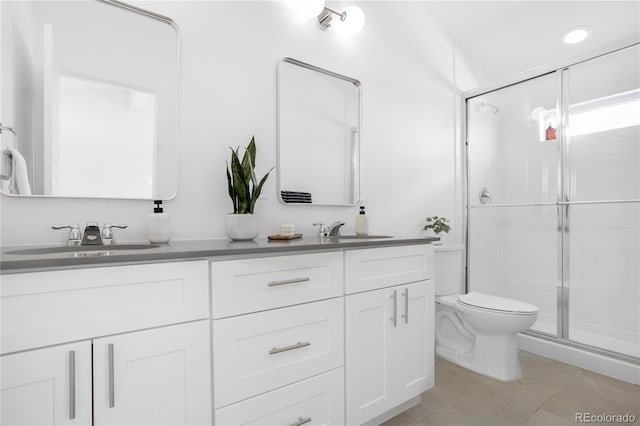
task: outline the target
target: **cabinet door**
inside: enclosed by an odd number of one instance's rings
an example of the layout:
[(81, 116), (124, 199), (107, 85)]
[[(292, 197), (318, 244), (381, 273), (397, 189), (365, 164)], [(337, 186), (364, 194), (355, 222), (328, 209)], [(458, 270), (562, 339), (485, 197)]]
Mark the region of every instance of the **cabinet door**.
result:
[(397, 404), (402, 403), (420, 394), (433, 386), (434, 380), (433, 366), (434, 362), (434, 293), (433, 281), (424, 281), (398, 287), (398, 304), (399, 318), (397, 332), (396, 357), (397, 373)]
[(346, 380), (347, 424), (352, 425), (362, 424), (395, 406), (395, 354), (396, 325), (400, 326), (400, 319), (395, 298), (400, 296), (396, 288), (366, 292), (345, 297), (346, 343)]
[(91, 425), (92, 420), (91, 391), (91, 341), (76, 343), (3, 356), (0, 360), (1, 366), (1, 400), (0, 409), (2, 425)]
[(209, 320), (195, 322), (114, 336), (94, 340), (94, 425), (194, 425), (211, 424), (211, 413)]

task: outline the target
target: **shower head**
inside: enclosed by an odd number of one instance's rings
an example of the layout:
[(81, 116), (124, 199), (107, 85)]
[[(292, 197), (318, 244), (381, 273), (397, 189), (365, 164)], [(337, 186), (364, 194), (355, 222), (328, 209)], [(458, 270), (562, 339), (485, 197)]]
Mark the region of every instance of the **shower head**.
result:
[(491, 104), (483, 102), (481, 102), (480, 105), (480, 107), (484, 108), (488, 108), (495, 114), (497, 114), (500, 110), (500, 108)]

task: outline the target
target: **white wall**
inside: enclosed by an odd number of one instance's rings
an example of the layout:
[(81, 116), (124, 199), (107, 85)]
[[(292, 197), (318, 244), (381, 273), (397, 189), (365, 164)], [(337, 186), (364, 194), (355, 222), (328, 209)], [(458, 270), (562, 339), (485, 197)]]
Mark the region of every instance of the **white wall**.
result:
[[(460, 194), (455, 185), (457, 172), (454, 123), (459, 92), (454, 81), (454, 47), (451, 41), (424, 12), (419, 2), (356, 2), (366, 14), (366, 23), (362, 33), (342, 40), (332, 31), (322, 32), (314, 22), (300, 20), (283, 2), (172, 2), (138, 2), (141, 6), (173, 18), (180, 28), (181, 64), (178, 195), (166, 204), (166, 211), (172, 216), (173, 239), (194, 239), (224, 237), (224, 215), (231, 210), (224, 168), (230, 146), (246, 145), (254, 134), (258, 146), (257, 173), (262, 174), (276, 163), (275, 112), (276, 107), (275, 66), (285, 55), (357, 78), (363, 83), (363, 195), (370, 218), (370, 233), (408, 235), (420, 234), (426, 216), (445, 215), (461, 225)], [(120, 241), (145, 240), (146, 215), (151, 211), (152, 203), (139, 201), (14, 198), (2, 196), (2, 244), (7, 245), (63, 242), (67, 236), (49, 229), (52, 223), (84, 223), (88, 221), (128, 223), (130, 228), (119, 233)], [(316, 232), (310, 224), (315, 221), (331, 222), (340, 218), (347, 223), (345, 233), (353, 232), (356, 208), (286, 206), (277, 202), (274, 174), (269, 180), (256, 207), (261, 235), (277, 233), (280, 223), (294, 223), (305, 234)], [(460, 238), (460, 226), (449, 239)], [(341, 8), (347, 4), (331, 2), (330, 6)]]

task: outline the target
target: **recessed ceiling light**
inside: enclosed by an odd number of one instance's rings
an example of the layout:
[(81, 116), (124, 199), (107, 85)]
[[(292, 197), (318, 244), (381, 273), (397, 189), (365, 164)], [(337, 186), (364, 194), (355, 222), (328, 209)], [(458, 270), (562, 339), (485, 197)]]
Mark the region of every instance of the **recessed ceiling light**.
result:
[(587, 27), (578, 27), (569, 31), (564, 35), (563, 40), (566, 44), (574, 44), (579, 43), (586, 39), (590, 33), (590, 29)]

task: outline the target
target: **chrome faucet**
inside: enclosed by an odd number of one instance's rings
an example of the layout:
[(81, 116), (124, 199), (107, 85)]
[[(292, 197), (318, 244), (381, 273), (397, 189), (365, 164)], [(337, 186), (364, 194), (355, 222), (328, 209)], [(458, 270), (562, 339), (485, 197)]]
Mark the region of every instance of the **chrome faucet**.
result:
[(78, 224), (66, 225), (52, 225), (52, 229), (70, 229), (67, 245), (71, 246), (90, 245), (109, 245), (115, 243), (112, 228), (127, 228), (127, 225), (115, 224), (105, 224), (101, 233), (97, 223), (93, 222), (88, 222), (85, 227), (83, 235), (80, 231)]
[(319, 226), (318, 233), (318, 237), (322, 238), (333, 237), (340, 237), (340, 228), (346, 223), (341, 221), (337, 221), (332, 224), (328, 226), (321, 222), (317, 223), (313, 223), (313, 226)]

